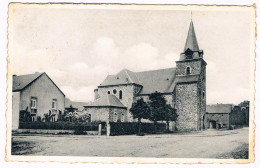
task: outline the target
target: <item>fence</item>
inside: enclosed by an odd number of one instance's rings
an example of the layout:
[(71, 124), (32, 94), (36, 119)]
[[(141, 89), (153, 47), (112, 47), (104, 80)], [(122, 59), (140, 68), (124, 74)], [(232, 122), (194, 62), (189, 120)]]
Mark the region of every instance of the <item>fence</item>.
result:
[[(137, 134), (139, 130), (139, 124), (136, 122), (124, 122), (120, 123), (114, 122), (110, 122), (110, 135), (124, 135)], [(166, 124), (164, 123), (141, 123), (141, 132), (144, 133), (162, 133), (166, 131)]]

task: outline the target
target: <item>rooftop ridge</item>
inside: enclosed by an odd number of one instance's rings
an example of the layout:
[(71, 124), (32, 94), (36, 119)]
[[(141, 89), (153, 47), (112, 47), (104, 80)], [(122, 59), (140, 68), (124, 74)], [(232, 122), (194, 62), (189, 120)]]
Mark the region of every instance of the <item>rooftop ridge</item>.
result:
[(139, 71), (133, 73), (136, 73), (149, 72), (158, 71), (163, 70), (176, 69), (176, 67), (172, 67), (174, 68), (165, 68), (153, 70)]

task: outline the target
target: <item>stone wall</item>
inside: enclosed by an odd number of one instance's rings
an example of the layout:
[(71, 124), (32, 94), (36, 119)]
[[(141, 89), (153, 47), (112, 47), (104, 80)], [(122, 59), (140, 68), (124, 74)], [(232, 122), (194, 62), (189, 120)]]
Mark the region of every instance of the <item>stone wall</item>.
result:
[(201, 69), (202, 67), (200, 77), (200, 88), (199, 92), (200, 100), (200, 121), (201, 119), (200, 124), (201, 124), (200, 128), (203, 129), (205, 128), (206, 119), (205, 114), (206, 116), (206, 92), (207, 94), (206, 89), (206, 65), (202, 64)]
[[(91, 115), (91, 122), (98, 121), (106, 122), (111, 121), (109, 122), (114, 122), (115, 116), (117, 117), (116, 121), (124, 122), (128, 121), (127, 120), (127, 110), (125, 109), (116, 108), (106, 107), (87, 107), (85, 108), (84, 108), (83, 112), (85, 112)], [(115, 114), (116, 112), (116, 116)], [(123, 118), (123, 121), (122, 120)]]
[(107, 106), (107, 109), (106, 107), (100, 108), (102, 107), (85, 107), (83, 111), (84, 112), (85, 112), (91, 115), (91, 122), (98, 121), (102, 121), (106, 122), (109, 121), (109, 114), (110, 110)]
[[(109, 121), (114, 122), (127, 122), (127, 110), (125, 109), (114, 108), (110, 108), (110, 114)], [(115, 115), (117, 118), (117, 120), (113, 120), (115, 119)], [(116, 112), (116, 115), (115, 114)]]
[(176, 105), (178, 117), (177, 119), (176, 126), (178, 131), (186, 131), (199, 130), (199, 125), (198, 120), (199, 122), (198, 104), (199, 100), (197, 95), (198, 91), (197, 83), (192, 83), (188, 84), (177, 84), (176, 87)]
[(221, 127), (229, 128), (230, 124), (230, 117), (229, 113), (206, 113), (206, 121), (205, 125), (206, 129), (210, 128), (210, 123), (211, 121), (215, 121), (216, 123), (216, 128), (223, 128)]
[[(131, 122), (132, 120), (133, 122), (133, 118), (129, 111), (129, 110), (132, 106), (132, 104), (135, 100), (136, 102), (136, 96), (137, 92), (141, 89), (139, 88), (141, 87), (131, 84), (127, 85), (121, 85), (115, 86), (103, 87), (99, 87), (98, 90), (98, 96), (102, 97), (103, 96), (104, 96), (109, 93), (108, 92), (109, 90), (111, 95), (115, 95), (121, 102), (123, 105), (127, 107), (127, 121)], [(119, 93), (120, 89), (122, 92), (122, 99), (119, 99)], [(113, 93), (114, 88), (116, 90), (116, 94)]]
[(191, 69), (191, 74), (200, 74), (201, 72), (201, 60), (196, 60), (198, 61), (193, 60), (195, 61), (190, 62), (192, 61), (180, 62), (176, 63), (176, 75), (186, 75), (186, 67), (188, 67), (188, 65)]
[[(53, 109), (52, 108), (52, 100), (55, 99), (57, 100), (57, 111), (61, 110), (63, 114), (65, 107), (65, 95), (63, 95), (60, 91), (44, 73), (40, 78), (39, 78), (33, 83), (21, 92), (20, 99), (20, 111), (22, 110), (26, 110), (28, 107), (28, 111), (30, 111), (31, 103), (31, 98), (36, 96), (37, 100), (37, 112), (36, 116), (41, 116), (39, 117), (43, 118), (45, 113), (49, 113), (49, 110)], [(58, 111), (55, 117), (56, 121), (58, 118)]]

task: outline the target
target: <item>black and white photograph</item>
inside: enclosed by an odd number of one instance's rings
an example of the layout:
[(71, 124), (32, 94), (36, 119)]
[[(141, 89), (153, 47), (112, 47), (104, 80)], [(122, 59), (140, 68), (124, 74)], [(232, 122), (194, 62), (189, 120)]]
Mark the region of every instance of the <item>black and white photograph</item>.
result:
[[(56, 156), (69, 162), (77, 159), (89, 162), (112, 163), (117, 158), (119, 163), (150, 163), (155, 162), (166, 163), (212, 163), (251, 163), (254, 159), (254, 105), (255, 31), (255, 6), (221, 6), (135, 5), (106, 4), (34, 4), (10, 3), (8, 11), (8, 84), (7, 136), (9, 140), (6, 148), (8, 161), (55, 161)], [(198, 159), (190, 162), (189, 159)]]

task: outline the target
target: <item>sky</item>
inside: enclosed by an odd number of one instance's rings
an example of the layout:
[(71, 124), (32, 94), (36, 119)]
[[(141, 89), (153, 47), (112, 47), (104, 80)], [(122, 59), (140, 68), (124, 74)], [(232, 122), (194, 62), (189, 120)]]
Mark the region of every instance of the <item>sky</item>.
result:
[[(94, 98), (94, 90), (105, 78), (109, 74), (115, 74), (124, 68), (135, 72), (142, 71), (175, 67), (180, 54), (183, 51), (191, 18), (191, 9), (187, 8), (178, 9), (164, 8), (155, 9), (147, 8), (123, 8), (112, 9), (111, 7), (106, 9), (59, 5), (46, 6), (42, 5), (18, 5), (9, 10), (9, 36), (8, 53), (11, 59), (13, 74), (21, 75), (37, 72), (46, 72), (71, 101), (92, 102)], [(252, 32), (251, 20), (252, 14), (246, 7), (239, 10), (211, 10), (205, 7), (205, 10), (192, 9), (192, 17), (199, 46), (204, 52), (204, 59), (207, 63), (207, 90), (206, 94), (207, 104), (224, 103), (231, 103), (236, 104), (249, 99), (250, 50), (252, 46), (252, 40), (249, 36)]]

